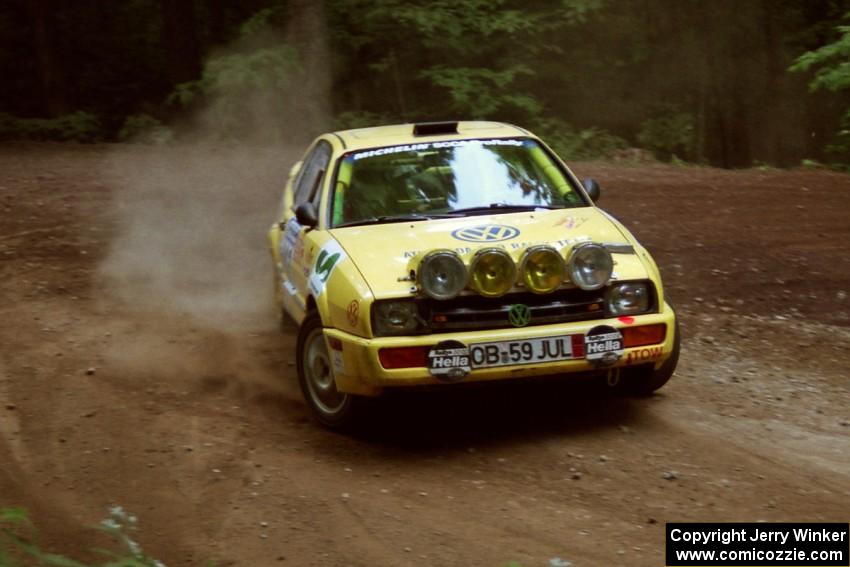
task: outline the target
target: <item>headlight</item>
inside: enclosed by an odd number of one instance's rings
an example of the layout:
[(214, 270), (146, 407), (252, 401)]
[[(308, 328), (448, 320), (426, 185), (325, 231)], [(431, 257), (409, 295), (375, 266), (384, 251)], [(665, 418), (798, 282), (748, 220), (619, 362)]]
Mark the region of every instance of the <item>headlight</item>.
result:
[(489, 248), (477, 252), (472, 262), (470, 271), (471, 287), (484, 297), (497, 297), (503, 295), (512, 288), (516, 279), (516, 266), (509, 254), (503, 250), (496, 248)]
[(414, 334), (422, 331), (424, 324), (420, 317), (416, 303), (412, 301), (378, 301), (372, 305), (372, 314), (373, 334), (377, 336)]
[(450, 251), (437, 251), (428, 253), (419, 265), (418, 274), (418, 281), (424, 292), (431, 297), (439, 300), (450, 299), (456, 296), (466, 286), (468, 274), (465, 265), (458, 255)]
[(613, 316), (633, 315), (643, 313), (649, 310), (650, 306), (650, 292), (646, 283), (640, 282), (627, 282), (614, 285), (607, 291), (606, 302), (609, 313)]
[(534, 293), (548, 293), (558, 288), (564, 280), (565, 270), (565, 263), (563, 257), (553, 248), (546, 246), (535, 246), (527, 250), (522, 261), (522, 280), (526, 287)]
[(606, 285), (610, 278), (613, 270), (613, 261), (610, 253), (603, 246), (593, 243), (579, 244), (574, 248), (570, 257), (569, 266), (570, 276), (574, 284), (585, 290), (596, 290)]

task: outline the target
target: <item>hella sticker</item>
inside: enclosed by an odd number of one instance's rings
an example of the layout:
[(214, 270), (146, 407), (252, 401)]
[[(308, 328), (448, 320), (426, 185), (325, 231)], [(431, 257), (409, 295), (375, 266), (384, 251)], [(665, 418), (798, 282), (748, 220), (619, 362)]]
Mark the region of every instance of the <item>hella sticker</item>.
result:
[(457, 341), (442, 341), (430, 349), (428, 356), (428, 363), (429, 373), (439, 380), (446, 382), (458, 382), (471, 372), (470, 357), (470, 352), (467, 346)]
[(624, 344), (623, 337), (619, 330), (609, 326), (603, 325), (592, 328), (585, 336), (585, 356), (588, 361), (600, 366), (610, 366), (617, 362), (624, 354)]

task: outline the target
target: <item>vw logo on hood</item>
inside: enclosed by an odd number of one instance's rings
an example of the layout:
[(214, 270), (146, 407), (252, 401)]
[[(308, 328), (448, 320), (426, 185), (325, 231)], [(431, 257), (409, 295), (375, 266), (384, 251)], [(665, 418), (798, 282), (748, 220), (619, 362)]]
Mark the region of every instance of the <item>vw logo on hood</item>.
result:
[(466, 227), (454, 230), (451, 234), (456, 239), (469, 242), (499, 242), (512, 239), (520, 234), (520, 230), (514, 227), (505, 225), (488, 224), (471, 227)]

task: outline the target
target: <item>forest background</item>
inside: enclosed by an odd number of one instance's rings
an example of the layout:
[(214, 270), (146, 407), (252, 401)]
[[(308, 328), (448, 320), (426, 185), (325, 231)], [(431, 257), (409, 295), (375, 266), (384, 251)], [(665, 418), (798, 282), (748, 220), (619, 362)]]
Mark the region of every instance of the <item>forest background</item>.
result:
[(162, 143), (202, 136), (247, 143), (302, 142), (323, 131), (393, 122), (450, 119), (496, 119), (520, 124), (540, 134), (567, 159), (605, 158), (638, 147), (660, 160), (693, 162), (725, 167), (828, 165), (845, 169), (850, 161), (850, 0), (421, 0), (413, 3), (400, 0), (121, 0), (7, 0), (0, 5), (0, 140), (127, 141)]

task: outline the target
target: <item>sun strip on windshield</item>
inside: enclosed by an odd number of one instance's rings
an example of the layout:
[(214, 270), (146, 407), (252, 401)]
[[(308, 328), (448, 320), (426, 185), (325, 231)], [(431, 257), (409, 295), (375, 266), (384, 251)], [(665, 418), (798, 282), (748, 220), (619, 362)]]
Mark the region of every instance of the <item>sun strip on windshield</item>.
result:
[(454, 140), (412, 144), (396, 146), (390, 146), (371, 150), (367, 150), (349, 153), (348, 156), (356, 160), (372, 157), (412, 151), (420, 151), (432, 149), (436, 149), (460, 147), (470, 145), (493, 146), (522, 146), (525, 141), (514, 139), (490, 139), (484, 140), (474, 139), (472, 140)]

